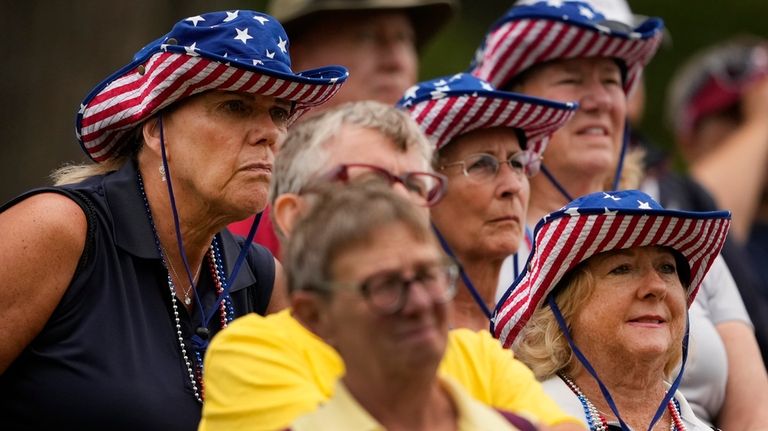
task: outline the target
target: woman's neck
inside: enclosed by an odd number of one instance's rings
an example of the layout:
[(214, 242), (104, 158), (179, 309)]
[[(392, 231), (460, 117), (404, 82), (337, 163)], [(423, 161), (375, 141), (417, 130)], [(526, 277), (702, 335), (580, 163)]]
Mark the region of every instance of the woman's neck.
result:
[(456, 408), (449, 394), (442, 386), (435, 372), (427, 373), (412, 372), (405, 376), (391, 376), (377, 385), (377, 379), (358, 379), (348, 373), (343, 379), (345, 386), (358, 403), (387, 430), (455, 430), (458, 421)]
[[(607, 388), (623, 420), (634, 430), (646, 430), (666, 393), (662, 370), (638, 369), (632, 366), (618, 367), (612, 371), (593, 364), (595, 368), (600, 370), (600, 378)], [(582, 369), (581, 373), (571, 377), (583, 393), (609, 421), (617, 420), (611, 408), (603, 396), (597, 383), (592, 376)], [(664, 416), (655, 424), (654, 429), (668, 429), (671, 418), (666, 410)]]
[[(493, 312), (495, 305), (495, 296), (500, 272), (503, 259), (473, 259), (458, 257), (469, 279), (489, 310)], [(461, 278), (457, 282), (457, 293), (452, 303), (452, 328), (466, 328), (474, 330), (489, 330), (489, 318), (484, 312)]]

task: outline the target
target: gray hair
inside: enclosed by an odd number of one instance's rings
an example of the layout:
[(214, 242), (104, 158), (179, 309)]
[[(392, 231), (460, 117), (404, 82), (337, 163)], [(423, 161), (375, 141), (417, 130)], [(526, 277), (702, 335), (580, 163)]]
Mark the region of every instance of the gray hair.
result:
[[(269, 199), (272, 204), (278, 196), (287, 193), (298, 193), (314, 178), (331, 167), (327, 166), (329, 155), (329, 149), (333, 144), (333, 140), (344, 125), (352, 125), (377, 131), (392, 140), (397, 148), (404, 152), (414, 147), (424, 158), (426, 169), (430, 169), (433, 152), (433, 146), (408, 114), (391, 106), (376, 101), (363, 101), (343, 104), (293, 126), (290, 130), (276, 158)], [(361, 151), (364, 151), (364, 143), (361, 143)]]
[(375, 232), (383, 227), (398, 224), (405, 226), (418, 240), (433, 242), (437, 249), (440, 249), (430, 229), (429, 218), (423, 210), (381, 183), (364, 182), (341, 185), (329, 183), (312, 190), (312, 195), (316, 197), (308, 212), (298, 222), (286, 246), (283, 263), (287, 277), (288, 292), (317, 287), (318, 283), (333, 280), (332, 267), (337, 257), (348, 249), (363, 245), (376, 246), (369, 241)]

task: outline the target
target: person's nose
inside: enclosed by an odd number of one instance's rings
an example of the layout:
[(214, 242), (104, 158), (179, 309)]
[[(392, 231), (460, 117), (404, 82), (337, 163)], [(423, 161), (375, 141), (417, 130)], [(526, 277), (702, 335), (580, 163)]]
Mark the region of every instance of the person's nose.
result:
[(378, 56), (380, 67), (387, 70), (402, 71), (409, 72), (416, 69), (416, 60), (417, 56), (415, 47), (412, 41), (392, 36), (383, 36), (379, 38), (377, 58)]
[(668, 278), (665, 277), (654, 268), (650, 267), (646, 267), (643, 272), (643, 276), (640, 282), (640, 287), (638, 291), (640, 297), (644, 299), (650, 297), (654, 297), (660, 300), (665, 298), (668, 292), (669, 286)]
[(258, 146), (264, 146), (273, 153), (276, 153), (279, 146), (285, 138), (287, 131), (285, 127), (276, 123), (270, 114), (266, 113), (258, 116), (258, 118), (253, 120), (248, 131), (247, 141), (249, 145)]
[(582, 96), (580, 102), (580, 108), (589, 111), (608, 111), (612, 109), (614, 103), (609, 90), (606, 85), (596, 78), (594, 78), (587, 81), (586, 85), (584, 87)]
[(500, 162), (499, 170), (494, 180), (496, 189), (495, 191), (498, 198), (508, 198), (516, 195), (520, 193), (527, 183), (528, 179), (524, 172), (512, 168), (507, 161)]
[(413, 315), (422, 313), (430, 309), (437, 300), (431, 296), (427, 289), (422, 283), (411, 280), (405, 292), (406, 296), (405, 301), (402, 311), (403, 315)]

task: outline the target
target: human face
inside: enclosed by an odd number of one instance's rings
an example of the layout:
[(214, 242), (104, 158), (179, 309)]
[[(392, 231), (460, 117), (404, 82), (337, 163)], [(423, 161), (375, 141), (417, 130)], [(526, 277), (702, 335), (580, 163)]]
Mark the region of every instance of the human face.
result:
[(559, 60), (536, 67), (530, 74), (515, 90), (530, 95), (560, 101), (577, 101), (581, 104), (573, 118), (553, 135), (547, 148), (544, 153), (546, 167), (555, 175), (571, 172), (592, 177), (610, 178), (614, 175), (620, 153), (627, 110), (626, 96), (623, 90), (620, 67), (613, 60), (605, 58), (576, 58), (578, 59)]
[(261, 210), (265, 207), (275, 150), (286, 134), (287, 122), (290, 111), (290, 104), (272, 97), (231, 92), (210, 91), (189, 98), (163, 117), (165, 141), (174, 186), (201, 201), (207, 208), (212, 217), (221, 216), (225, 223), (245, 218)]
[[(433, 299), (421, 285), (417, 283), (410, 286), (403, 308), (397, 313), (386, 315), (376, 312), (366, 300), (359, 290), (337, 288), (333, 292), (325, 309), (327, 323), (323, 335), (337, 349), (344, 360), (348, 370), (362, 371), (369, 376), (375, 376), (381, 371), (391, 370), (395, 373), (417, 370), (423, 367), (436, 368), (445, 350), (448, 327), (448, 304), (443, 300)], [(430, 239), (416, 237), (411, 230), (401, 223), (396, 222), (381, 227), (362, 245), (345, 249), (333, 261), (331, 268), (333, 282), (344, 284), (358, 284), (375, 274), (392, 271), (401, 272), (405, 278), (411, 278), (421, 266), (441, 262), (443, 257), (436, 243)]]
[(657, 360), (663, 364), (680, 349), (685, 324), (686, 302), (686, 291), (679, 278), (675, 258), (670, 250), (659, 247), (640, 247), (631, 249), (608, 252), (593, 257), (587, 261), (587, 269), (594, 277), (594, 290), (572, 319), (572, 332), (576, 345), (580, 347), (588, 357), (615, 363), (632, 363), (621, 361)]
[[(445, 197), (432, 210), (433, 221), (462, 261), (481, 259), (502, 259), (516, 251), (522, 238), (529, 196), (529, 181), (525, 175), (514, 172), (507, 163), (503, 163), (495, 178), (479, 183), (464, 175), (460, 166), (448, 167), (440, 171), (448, 177), (448, 187)], [(461, 161), (473, 154), (487, 153), (501, 160), (507, 160), (512, 154), (522, 151), (513, 129), (506, 128), (489, 128), (472, 131), (457, 138), (441, 150), (439, 165), (445, 165)]]
[[(326, 164), (329, 168), (344, 164), (362, 163), (374, 165), (384, 169), (395, 175), (401, 175), (407, 172), (432, 172), (429, 162), (416, 148), (411, 147), (406, 151), (400, 150), (392, 140), (377, 130), (345, 124), (326, 146), (329, 157)], [(407, 198), (411, 198), (410, 193), (402, 184), (395, 184), (393, 188)]]
[(291, 52), (295, 70), (303, 70), (330, 64), (341, 64), (349, 70), (349, 77), (341, 89), (323, 108), (327, 108), (351, 101), (374, 100), (393, 105), (410, 86), (414, 85), (417, 79), (418, 60), (415, 45), (415, 37), (412, 24), (405, 12), (399, 11), (350, 11), (322, 15), (323, 19), (304, 30), (300, 38), (294, 41)]

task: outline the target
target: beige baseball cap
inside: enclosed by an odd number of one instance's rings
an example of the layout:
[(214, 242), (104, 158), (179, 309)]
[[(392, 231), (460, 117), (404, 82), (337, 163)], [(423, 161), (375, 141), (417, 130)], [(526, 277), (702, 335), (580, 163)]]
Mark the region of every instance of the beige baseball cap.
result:
[(299, 29), (301, 23), (309, 20), (321, 13), (337, 11), (393, 10), (398, 9), (406, 11), (411, 17), (416, 35), (417, 46), (422, 46), (448, 22), (458, 7), (458, 0), (270, 0), (267, 5), (267, 13), (278, 19), (291, 38)]

